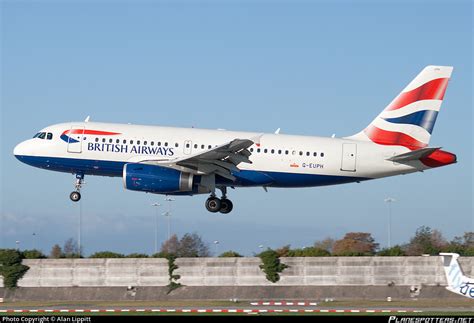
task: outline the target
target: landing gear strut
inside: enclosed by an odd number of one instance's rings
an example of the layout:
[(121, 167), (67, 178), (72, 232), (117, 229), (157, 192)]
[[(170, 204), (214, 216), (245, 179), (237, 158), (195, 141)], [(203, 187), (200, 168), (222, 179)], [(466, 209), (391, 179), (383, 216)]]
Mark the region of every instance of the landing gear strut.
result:
[(78, 202), (81, 198), (80, 190), (82, 186), (84, 178), (84, 175), (82, 174), (76, 174), (76, 178), (75, 187), (76, 191), (71, 192), (70, 195), (70, 199), (74, 202)]
[(225, 214), (227, 214), (231, 212), (233, 208), (233, 204), (228, 198), (227, 200), (226, 194), (227, 192), (226, 187), (221, 187), (219, 188), (222, 192), (222, 198), (220, 199), (216, 197), (215, 193), (212, 193), (211, 195), (206, 201), (205, 205), (207, 210), (213, 213), (219, 212)]

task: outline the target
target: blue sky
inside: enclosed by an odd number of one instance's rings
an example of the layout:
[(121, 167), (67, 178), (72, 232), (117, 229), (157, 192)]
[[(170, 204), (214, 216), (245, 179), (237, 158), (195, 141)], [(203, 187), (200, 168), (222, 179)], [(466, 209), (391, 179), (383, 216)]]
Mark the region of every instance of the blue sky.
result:
[[(18, 239), (22, 248), (40, 247), (47, 254), (54, 243), (62, 244), (69, 237), (77, 238), (79, 205), (71, 203), (68, 196), (73, 187), (73, 176), (31, 168), (17, 161), (12, 154), (13, 147), (47, 125), (61, 122), (82, 120), (88, 115), (96, 121), (228, 129), (272, 132), (281, 126), (282, 133), (329, 136), (334, 133), (338, 136), (350, 135), (365, 127), (425, 65), (453, 65), (455, 69), (430, 144), (457, 153), (459, 164), (421, 173), (355, 184), (309, 189), (238, 189), (229, 193), (236, 207), (230, 215), (210, 214), (203, 208), (206, 196), (178, 197), (172, 204), (172, 233), (198, 232), (208, 241), (220, 240), (219, 251), (232, 249), (248, 255), (258, 251), (258, 246), (277, 247), (287, 244), (300, 248), (328, 236), (338, 238), (350, 231), (370, 232), (383, 247), (387, 244), (387, 206), (383, 201), (388, 195), (396, 198), (393, 208), (392, 243), (406, 242), (421, 224), (440, 229), (448, 239), (473, 229), (473, 194), (472, 5), (470, 1), (425, 1), (364, 2), (334, 1), (229, 1), (225, 2), (83, 1), (62, 3), (54, 1), (1, 1), (1, 220), (0, 247), (13, 247)], [(86, 255), (102, 249), (126, 253), (153, 251), (155, 210), (149, 204), (163, 201), (163, 196), (124, 191), (120, 178), (88, 177), (83, 191), (82, 210), (82, 241)], [(159, 216), (159, 241), (166, 239), (166, 219)]]

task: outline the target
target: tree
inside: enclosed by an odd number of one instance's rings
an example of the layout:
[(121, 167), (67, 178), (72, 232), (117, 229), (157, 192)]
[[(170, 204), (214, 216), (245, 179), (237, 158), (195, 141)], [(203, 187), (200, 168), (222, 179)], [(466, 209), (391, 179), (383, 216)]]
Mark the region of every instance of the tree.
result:
[(124, 258), (124, 255), (122, 254), (109, 251), (99, 251), (101, 252), (97, 252), (89, 256), (89, 258)]
[(330, 256), (330, 254), (327, 250), (319, 248), (311, 247), (305, 247), (307, 248), (297, 249), (293, 249), (289, 251), (286, 257), (323, 257)]
[(0, 276), (3, 276), (3, 282), (4, 286), (10, 289), (16, 288), (18, 280), (21, 279), (26, 272), (30, 268), (22, 264), (22, 254), (18, 250), (12, 249), (0, 249)]
[(458, 236), (454, 238), (450, 243), (445, 246), (444, 246), (442, 251), (445, 252), (454, 252), (459, 254), (462, 256), (474, 256), (474, 232), (465, 232), (463, 236)]
[(32, 250), (26, 250), (22, 251), (22, 257), (25, 259), (42, 259), (47, 257), (39, 250), (35, 249), (30, 249)]
[(179, 242), (178, 238), (176, 234), (173, 234), (170, 238), (163, 243), (160, 250), (160, 253), (167, 254), (172, 254), (176, 255), (178, 251), (179, 246)]
[(374, 255), (379, 246), (372, 237), (370, 233), (358, 232), (350, 232), (345, 235), (343, 239), (335, 241), (333, 248), (333, 254), (341, 256), (367, 256)]
[(49, 258), (58, 259), (58, 258), (62, 258), (64, 257), (63, 254), (61, 247), (57, 244), (55, 244), (52, 248), (50, 252), (50, 254)]
[(268, 250), (261, 252), (259, 255), (263, 263), (258, 267), (265, 272), (267, 280), (274, 283), (280, 280), (279, 272), (280, 273), (285, 269), (289, 267), (279, 261), (278, 253), (274, 250), (268, 249)]
[(443, 237), (440, 231), (434, 230), (427, 226), (421, 226), (416, 230), (415, 235), (406, 246), (406, 254), (410, 256), (415, 256), (423, 254), (437, 255), (441, 250), (447, 246), (447, 242)]
[(314, 246), (316, 248), (325, 250), (330, 253), (332, 253), (335, 240), (329, 237), (326, 238), (320, 241), (315, 241)]
[(196, 232), (191, 234), (187, 233), (180, 239), (179, 243), (177, 255), (180, 257), (209, 257), (210, 255), (209, 247)]
[(291, 250), (290, 246), (289, 244), (275, 250), (276, 254), (277, 252), (278, 257), (288, 257), (289, 253)]
[(138, 253), (132, 253), (125, 256), (127, 258), (146, 258), (150, 257), (146, 254)]
[(394, 247), (388, 248), (383, 249), (376, 254), (379, 256), (405, 256), (405, 252), (401, 246), (399, 245), (395, 245)]
[(218, 256), (222, 258), (229, 257), (242, 257), (242, 255), (234, 251), (227, 251), (225, 252), (224, 252), (220, 255)]
[(69, 258), (76, 258), (80, 257), (81, 252), (80, 254), (79, 248), (77, 243), (73, 238), (69, 238), (64, 244), (63, 249), (64, 257)]

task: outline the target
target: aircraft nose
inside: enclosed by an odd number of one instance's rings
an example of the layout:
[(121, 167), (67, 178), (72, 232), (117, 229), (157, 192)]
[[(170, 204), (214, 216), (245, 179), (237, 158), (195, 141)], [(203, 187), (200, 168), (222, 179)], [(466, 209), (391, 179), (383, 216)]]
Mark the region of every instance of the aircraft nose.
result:
[(15, 146), (13, 153), (17, 159), (21, 160), (21, 156), (24, 156), (26, 151), (25, 142), (22, 142)]

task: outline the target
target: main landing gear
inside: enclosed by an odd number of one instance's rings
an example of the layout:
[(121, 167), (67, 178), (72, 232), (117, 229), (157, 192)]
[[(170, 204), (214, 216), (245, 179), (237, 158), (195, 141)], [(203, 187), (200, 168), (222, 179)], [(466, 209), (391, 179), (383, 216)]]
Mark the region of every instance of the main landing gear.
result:
[(211, 195), (206, 201), (205, 205), (207, 210), (213, 213), (219, 212), (225, 214), (227, 214), (231, 212), (233, 208), (233, 204), (226, 196), (226, 187), (222, 187), (224, 188), (220, 188), (222, 192), (222, 197), (220, 200), (213, 192)]
[(71, 192), (70, 195), (70, 199), (74, 202), (78, 202), (81, 198), (80, 190), (84, 181), (84, 175), (82, 174), (76, 174), (76, 180), (75, 187), (76, 191)]

